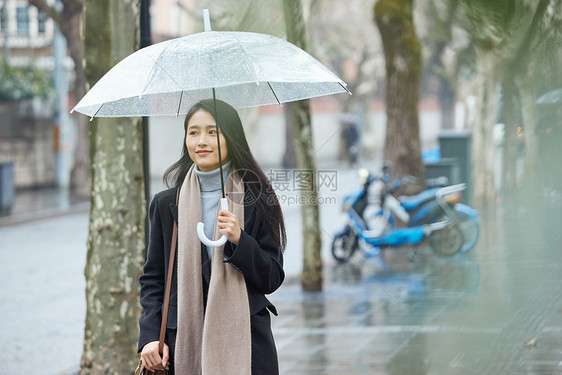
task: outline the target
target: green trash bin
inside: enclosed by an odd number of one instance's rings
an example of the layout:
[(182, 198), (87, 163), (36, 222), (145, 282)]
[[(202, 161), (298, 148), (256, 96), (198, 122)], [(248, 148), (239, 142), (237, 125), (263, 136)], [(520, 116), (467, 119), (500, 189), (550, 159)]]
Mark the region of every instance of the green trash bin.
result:
[(426, 162), (425, 165), (426, 171), (425, 175), (426, 179), (432, 179), (440, 177), (447, 177), (449, 185), (460, 183), (459, 164), (457, 158), (441, 158), (434, 161)]
[(7, 211), (11, 209), (13, 205), (14, 201), (15, 190), (14, 175), (14, 171), (13, 162), (0, 162), (0, 211)]
[(442, 131), (438, 136), (440, 148), (440, 154), (442, 158), (456, 158), (458, 162), (458, 166), (459, 180), (454, 183), (466, 183), (466, 189), (463, 193), (462, 202), (470, 205), (472, 202), (472, 193), (473, 189), (472, 178), (472, 154), (471, 150), (472, 144), (471, 133), (467, 132), (449, 131)]

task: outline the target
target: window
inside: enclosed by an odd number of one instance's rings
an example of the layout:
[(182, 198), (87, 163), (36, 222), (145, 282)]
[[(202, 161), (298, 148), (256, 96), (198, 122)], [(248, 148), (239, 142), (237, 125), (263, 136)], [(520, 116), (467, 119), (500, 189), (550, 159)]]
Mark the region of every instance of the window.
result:
[(45, 13), (39, 10), (38, 12), (38, 16), (37, 20), (38, 24), (38, 33), (43, 34), (46, 32), (46, 25), (47, 17)]
[(28, 8), (27, 6), (25, 7), (17, 7), (16, 10), (16, 20), (17, 30), (18, 34), (28, 34), (29, 32), (29, 15)]

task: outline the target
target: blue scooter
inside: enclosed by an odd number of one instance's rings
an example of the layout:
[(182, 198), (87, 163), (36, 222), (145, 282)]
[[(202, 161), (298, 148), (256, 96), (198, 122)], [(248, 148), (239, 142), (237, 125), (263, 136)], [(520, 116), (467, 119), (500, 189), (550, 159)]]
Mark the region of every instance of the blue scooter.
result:
[[(337, 261), (346, 262), (360, 246), (366, 256), (377, 256), (383, 247), (421, 244), (424, 239), (428, 239), (431, 246), (437, 254), (448, 255), (467, 251), (474, 247), (479, 235), (479, 218), (476, 210), (466, 205), (459, 203), (465, 184), (447, 186), (443, 179), (438, 179), (437, 186), (414, 196), (393, 197), (393, 193), (402, 185), (413, 182), (414, 178), (409, 176), (390, 182), (389, 166), (384, 166), (381, 175), (373, 175), (363, 169), (358, 172), (363, 186), (344, 198), (343, 209), (349, 220), (343, 230), (336, 234), (332, 243), (332, 254)], [(407, 225), (403, 228), (396, 228), (397, 218)], [(379, 197), (376, 203), (373, 199)]]

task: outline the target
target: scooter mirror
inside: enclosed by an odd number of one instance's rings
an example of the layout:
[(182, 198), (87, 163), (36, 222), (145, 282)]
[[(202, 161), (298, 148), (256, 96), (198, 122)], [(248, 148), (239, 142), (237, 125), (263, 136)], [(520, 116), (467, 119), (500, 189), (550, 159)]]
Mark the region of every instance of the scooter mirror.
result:
[(364, 168), (360, 168), (357, 173), (358, 182), (363, 185), (364, 184), (367, 182), (369, 176), (369, 172), (368, 170)]

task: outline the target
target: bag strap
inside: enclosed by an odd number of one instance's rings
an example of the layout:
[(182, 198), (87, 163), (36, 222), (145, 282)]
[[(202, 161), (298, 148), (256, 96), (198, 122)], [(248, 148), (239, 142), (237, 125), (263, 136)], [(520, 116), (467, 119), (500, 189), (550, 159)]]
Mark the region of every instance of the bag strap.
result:
[[(167, 321), (168, 316), (169, 304), (171, 289), (172, 278), (174, 266), (175, 257), (178, 232), (177, 224), (174, 219), (172, 238), (169, 261), (168, 270), (165, 293), (161, 327), (159, 341), (159, 351), (162, 355), (163, 352)], [(179, 197), (179, 188), (178, 186), (176, 196), (176, 205), (178, 205)]]

